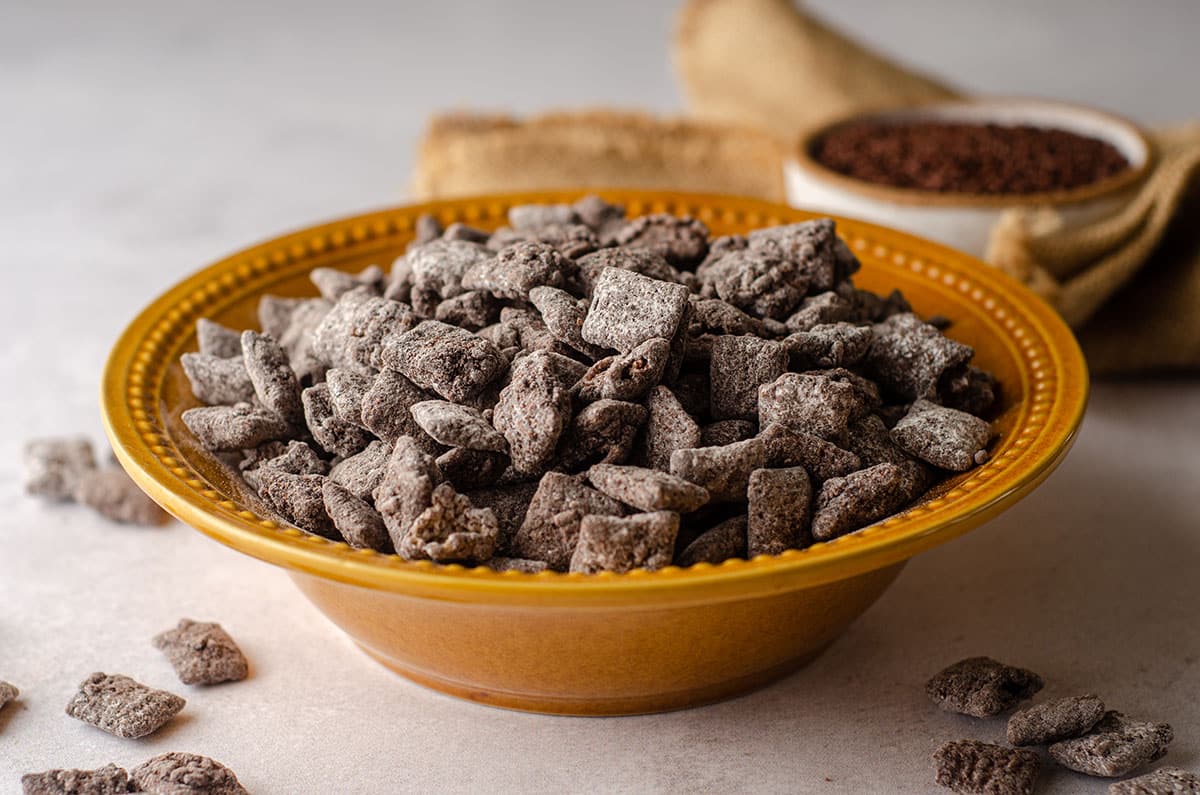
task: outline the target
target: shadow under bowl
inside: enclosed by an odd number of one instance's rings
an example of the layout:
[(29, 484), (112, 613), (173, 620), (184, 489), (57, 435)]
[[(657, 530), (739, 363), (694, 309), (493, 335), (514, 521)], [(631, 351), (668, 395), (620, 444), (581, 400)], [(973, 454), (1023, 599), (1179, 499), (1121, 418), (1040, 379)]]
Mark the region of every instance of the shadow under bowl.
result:
[[(494, 229), (514, 203), (573, 201), (583, 190), (455, 199), (388, 209), (305, 229), (239, 252), (179, 283), (141, 313), (118, 340), (106, 368), (102, 391), (104, 421), (118, 458), (140, 486), (179, 520), (244, 553), (286, 568), (302, 592), (372, 657), (413, 681), (472, 701), (529, 711), (581, 715), (633, 714), (681, 708), (725, 698), (780, 678), (818, 655), (889, 587), (909, 557), (958, 536), (1002, 512), (1038, 485), (1064, 457), (1075, 436), (1087, 398), (1087, 371), (1074, 337), (1052, 310), (1024, 287), (961, 253), (888, 229), (839, 217), (838, 232), (864, 263), (855, 283), (880, 292), (900, 287), (920, 314), (943, 314), (953, 322), (949, 335), (976, 348), (976, 363), (997, 375), (1003, 395), (990, 462), (946, 481), (905, 512), (843, 538), (775, 556), (625, 574), (498, 573), (487, 569), (413, 562), (309, 535), (273, 521), (241, 479), (198, 445), (179, 418), (195, 404), (178, 357), (196, 346), (194, 322), (203, 316), (235, 328), (257, 327), (256, 308), (261, 295), (310, 296), (316, 292), (306, 274), (316, 266), (356, 270), (373, 263), (388, 265), (410, 242), (420, 213)], [(694, 215), (720, 235), (818, 217), (814, 213), (744, 198), (631, 190), (600, 190), (601, 197), (625, 204), (630, 215), (658, 212)]]

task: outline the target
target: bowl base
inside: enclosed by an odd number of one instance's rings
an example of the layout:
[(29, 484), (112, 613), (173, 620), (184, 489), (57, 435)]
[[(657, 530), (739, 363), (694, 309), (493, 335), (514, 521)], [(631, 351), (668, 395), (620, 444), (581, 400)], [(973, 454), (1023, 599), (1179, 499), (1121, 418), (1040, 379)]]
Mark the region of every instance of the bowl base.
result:
[(611, 698), (565, 698), (534, 694), (526, 694), (483, 689), (456, 682), (406, 666), (355, 641), (356, 645), (367, 655), (388, 669), (417, 684), (444, 694), (492, 707), (524, 712), (583, 717), (608, 717), (629, 716), (682, 710), (738, 697), (767, 686), (796, 672), (817, 658), (832, 645), (833, 640), (802, 656), (754, 673), (703, 687), (635, 697)]

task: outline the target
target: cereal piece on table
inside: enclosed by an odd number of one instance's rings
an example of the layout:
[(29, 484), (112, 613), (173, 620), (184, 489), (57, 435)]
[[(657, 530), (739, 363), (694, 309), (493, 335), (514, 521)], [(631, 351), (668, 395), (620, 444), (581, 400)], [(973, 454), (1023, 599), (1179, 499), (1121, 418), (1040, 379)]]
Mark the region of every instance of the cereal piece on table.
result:
[(1177, 767), (1165, 767), (1139, 777), (1111, 784), (1108, 791), (1110, 795), (1184, 795), (1200, 793), (1200, 775)]
[(505, 362), (499, 350), (488, 341), (465, 330), (436, 321), (426, 320), (407, 332), (387, 337), (383, 342), (382, 363), (386, 368), (397, 370), (419, 387), (432, 390), (449, 401), (462, 402), (476, 395), (502, 372)]
[(1039, 704), (1017, 711), (1009, 718), (1006, 735), (1009, 744), (1016, 746), (1044, 744), (1080, 736), (1091, 730), (1104, 716), (1105, 708), (1103, 703), (1095, 694), (1062, 698)]
[(26, 443), (24, 449), (24, 487), (27, 494), (61, 501), (74, 499), (75, 491), (83, 476), (97, 468), (91, 441), (84, 437), (67, 437), (54, 439), (35, 439)]
[(358, 549), (370, 549), (382, 552), (392, 552), (392, 543), (382, 516), (366, 501), (331, 479), (326, 479), (321, 486), (324, 507), (340, 536), (349, 546)]
[(229, 451), (255, 448), (266, 442), (287, 438), (291, 429), (288, 423), (272, 411), (256, 407), (247, 402), (230, 406), (198, 407), (184, 411), (180, 418), (205, 449), (212, 451)]
[(506, 454), (489, 451), (473, 450), (460, 447), (454, 447), (436, 457), (436, 464), (444, 479), (460, 490), (472, 490), (491, 486), (498, 482), (510, 465), (510, 460)]
[(503, 484), (481, 489), (470, 490), (464, 493), (470, 498), (473, 505), (479, 508), (490, 508), (497, 518), (500, 537), (498, 549), (508, 550), (511, 546), (511, 540), (524, 521), (539, 484), (535, 481)]
[(154, 637), (153, 646), (163, 652), (174, 668), (181, 682), (189, 685), (202, 684), (206, 685), (243, 680), (248, 674), (248, 664), (244, 655), (235, 642), (219, 624), (211, 622), (198, 622), (185, 618), (179, 621), (176, 627)]
[(75, 500), (81, 504), (91, 508), (106, 518), (119, 523), (152, 526), (162, 525), (170, 520), (170, 516), (142, 490), (118, 464), (92, 471), (82, 477), (76, 487)]
[(660, 281), (629, 271), (607, 267), (599, 276), (595, 284), (590, 307), (581, 332), (584, 339), (590, 343), (627, 353), (645, 341), (656, 337), (671, 341), (683, 321), (689, 305), (687, 286)]
[(439, 562), (484, 562), (494, 554), (499, 537), (498, 522), (493, 512), (487, 508), (473, 508), (469, 497), (457, 493), (449, 483), (442, 483), (433, 490), (429, 507), (416, 517), (401, 544), (397, 545), (397, 552), (407, 560), (429, 559)]
[(154, 795), (247, 795), (247, 791), (239, 782), (234, 772), (224, 765), (210, 758), (191, 753), (169, 752), (150, 759), (130, 771), (130, 776), (140, 791)]
[(483, 328), (496, 321), (500, 313), (501, 305), (490, 293), (482, 290), (471, 290), (441, 301), (437, 306), (434, 315), (435, 320), (462, 327), (474, 331)]
[(750, 250), (770, 253), (794, 264), (816, 292), (832, 290), (836, 284), (858, 270), (859, 264), (852, 252), (837, 238), (834, 220), (827, 218), (792, 224), (768, 227), (752, 231), (747, 236)]
[(816, 500), (812, 525), (812, 535), (818, 541), (827, 541), (866, 526), (893, 514), (911, 500), (904, 489), (906, 474), (900, 466), (884, 463), (853, 472), (845, 476), (828, 479), (823, 484)]
[(465, 290), (486, 290), (499, 299), (517, 301), (526, 300), (531, 289), (539, 286), (560, 287), (565, 285), (575, 270), (575, 265), (553, 246), (538, 241), (525, 241), (516, 243), (500, 250), (494, 258), (477, 263), (464, 275), (462, 283)]
[(790, 366), (800, 370), (856, 366), (867, 353), (873, 334), (871, 328), (843, 322), (816, 326), (809, 330), (792, 334), (782, 341), (789, 355)]
[(818, 326), (841, 323), (855, 320), (857, 316), (855, 305), (834, 291), (826, 291), (805, 298), (797, 310), (786, 319), (786, 329), (792, 333), (807, 332)]
[(392, 448), (385, 442), (376, 439), (360, 452), (343, 459), (332, 466), (328, 473), (330, 481), (342, 486), (355, 496), (364, 500), (370, 499), (383, 476)]
[(6, 681), (0, 680), (0, 709), (2, 709), (8, 704), (16, 700), (19, 695), (19, 691), (17, 687)]
[(66, 714), (116, 736), (130, 739), (144, 737), (158, 730), (180, 711), (186, 703), (184, 699), (169, 692), (148, 687), (126, 676), (106, 674), (97, 672), (85, 679), (66, 707)]
[(335, 415), (329, 385), (326, 381), (303, 390), (302, 400), (305, 422), (315, 441), (324, 449), (332, 454), (345, 457), (354, 455), (364, 449), (372, 439), (371, 434), (360, 425), (340, 419)]
[(201, 318), (196, 321), (196, 334), (199, 353), (219, 358), (242, 357), (241, 340), (241, 332), (224, 326), (206, 318)]
[(345, 293), (360, 287), (365, 287), (375, 295), (381, 295), (386, 277), (383, 271), (378, 265), (370, 265), (356, 275), (333, 268), (322, 267), (311, 270), (309, 277), (324, 299), (330, 302), (335, 302)]
[(412, 417), (410, 409), (413, 404), (434, 397), (432, 393), (426, 392), (400, 373), (392, 370), (383, 370), (375, 378), (370, 388), (364, 395), (361, 410), (362, 424), (379, 438), (391, 444), (402, 436), (411, 436), (419, 440), (426, 440), (423, 447), (432, 442)]
[(423, 451), (412, 437), (402, 436), (397, 440), (388, 460), (381, 480), (374, 493), (375, 506), (383, 518), (394, 547), (398, 550), (412, 523), (431, 504), (434, 487), (441, 479), (433, 457)]
[(292, 313), (307, 299), (297, 298), (285, 298), (268, 294), (261, 297), (258, 304), (257, 311), (261, 333), (276, 340), (280, 339), (290, 324)]
[(945, 374), (939, 386), (940, 401), (942, 405), (978, 416), (986, 415), (995, 405), (999, 389), (996, 379), (990, 374), (974, 366), (968, 366)]
[(608, 353), (607, 349), (592, 344), (583, 339), (581, 331), (587, 315), (588, 303), (586, 299), (577, 299), (569, 293), (556, 287), (538, 286), (529, 291), (528, 298), (541, 315), (542, 320), (550, 334), (569, 347), (594, 359), (602, 358)]
[(573, 418), (570, 425), (559, 446), (562, 465), (570, 469), (576, 468), (586, 463), (622, 463), (629, 458), (638, 432), (646, 422), (648, 410), (640, 404), (614, 400), (602, 399), (584, 406)]
[(452, 447), (463, 447), (471, 450), (507, 452), (508, 446), (503, 435), (492, 426), (479, 410), (442, 400), (428, 400), (413, 404), (410, 409), (415, 422), (438, 443)]
[(334, 415), (338, 420), (364, 427), (362, 416), (362, 408), (365, 396), (374, 384), (374, 377), (360, 372), (338, 368), (333, 368), (326, 373), (326, 381)]
[(536, 573), (548, 570), (548, 564), (543, 561), (506, 557), (493, 557), (483, 565), (497, 572), (512, 571), (517, 571), (525, 573)]
[(1061, 765), (1077, 772), (1099, 777), (1119, 777), (1132, 772), (1164, 756), (1175, 735), (1169, 724), (1131, 720), (1120, 712), (1110, 711), (1085, 736), (1053, 743), (1049, 748), (1050, 756)]
[(509, 225), (514, 229), (520, 231), (534, 229), (555, 224), (579, 224), (581, 220), (572, 205), (559, 203), (561, 204), (533, 204), (515, 205), (508, 210), (507, 217)]
[(701, 534), (677, 555), (675, 566), (686, 567), (702, 562), (717, 564), (731, 558), (745, 558), (747, 554), (747, 517), (743, 515), (733, 517), (720, 523)]
[(711, 415), (717, 419), (754, 419), (758, 413), (759, 388), (765, 384), (772, 383), (786, 371), (788, 366), (788, 352), (781, 343), (756, 337), (722, 335), (714, 339), (710, 363)]
[(475, 266), (491, 261), (493, 253), (484, 246), (466, 241), (437, 239), (412, 249), (405, 256), (411, 270), (414, 288), (430, 291), (436, 295), (438, 300), (454, 297), (465, 290), (463, 283), (464, 275)]
[(670, 473), (707, 489), (712, 502), (740, 502), (746, 500), (746, 490), (751, 472), (765, 465), (765, 446), (760, 439), (755, 438), (725, 446), (675, 450), (670, 455)]
[(295, 373), (290, 366), (287, 355), (274, 339), (247, 329), (242, 336), (242, 344), (245, 367), (254, 386), (255, 393), (262, 405), (279, 416), (292, 427), (301, 427), (304, 422), (304, 408), (302, 403), (300, 386)]
[(320, 380), (328, 367), (321, 357), (317, 356), (314, 349), (314, 333), (331, 310), (333, 304), (323, 299), (309, 299), (300, 304), (292, 314), (288, 325), (281, 336), (277, 338), (277, 342), (287, 355), (290, 367), (301, 381), (312, 383)]
[(802, 465), (816, 482), (821, 482), (836, 477), (842, 477), (862, 468), (862, 462), (857, 455), (817, 436), (790, 428), (778, 423), (772, 423), (763, 428), (759, 435), (765, 445), (767, 465), (774, 468)]
[(704, 447), (722, 446), (750, 439), (756, 435), (757, 427), (753, 422), (746, 420), (730, 419), (709, 423), (701, 428), (701, 437), (699, 446)]
[(1011, 708), (1020, 701), (1030, 697), (1043, 688), (1043, 680), (1032, 671), (1003, 664), (987, 657), (972, 657), (960, 661), (942, 670), (926, 682), (926, 693), (942, 710), (984, 718), (994, 717)]
[(671, 455), (674, 450), (701, 447), (701, 429), (670, 389), (664, 386), (656, 386), (651, 391), (647, 400), (648, 413), (643, 441), (643, 456), (648, 467), (669, 472)]
[(200, 353), (184, 353), (180, 359), (183, 370), (191, 386), (193, 395), (201, 402), (210, 405), (231, 405), (237, 403), (250, 401), (255, 395), (254, 388), (242, 358), (220, 358)]
[(621, 517), (597, 515), (585, 515), (580, 522), (578, 541), (570, 561), (570, 571), (586, 573), (605, 571), (624, 573), (640, 567), (653, 570), (670, 565), (679, 524), (679, 515), (667, 510)]
[(651, 251), (667, 260), (672, 266), (689, 269), (695, 268), (705, 257), (708, 251), (708, 229), (702, 222), (689, 216), (677, 217), (663, 212), (639, 217), (628, 221), (616, 234), (614, 239), (618, 245)]
[(549, 468), (560, 438), (569, 425), (572, 410), (568, 369), (553, 353), (538, 351), (515, 360), (511, 368), (509, 384), (502, 389), (494, 411), (493, 424), (507, 439), (514, 469), (519, 473), (529, 475), (539, 474)]
[(852, 384), (813, 374), (788, 372), (760, 387), (758, 391), (759, 422), (764, 426), (777, 423), (830, 440), (838, 439), (845, 433), (852, 418), (862, 411), (863, 403), (860, 393)]
[(908, 414), (898, 422), (891, 432), (892, 439), (905, 451), (930, 464), (953, 471), (964, 471), (987, 460), (987, 445), (991, 435), (990, 424), (968, 413), (943, 407), (922, 399), (914, 402)]
[(629, 400), (639, 399), (661, 380), (670, 355), (670, 341), (660, 338), (651, 338), (639, 344), (627, 353), (606, 357), (598, 361), (588, 369), (578, 383), (578, 395), (581, 400), (592, 401), (600, 399)]
[(332, 521), (324, 509), (323, 485), (326, 478), (320, 474), (297, 475), (267, 467), (258, 469), (259, 488), (258, 492), (267, 505), (294, 526), (307, 532), (334, 540), (340, 540)]
[(924, 323), (912, 313), (901, 313), (873, 326), (873, 340), (864, 361), (865, 373), (882, 386), (906, 400), (935, 397), (940, 379), (944, 373), (966, 364), (974, 354), (973, 349), (944, 336), (934, 327)]
[(667, 510), (683, 513), (694, 511), (709, 501), (708, 493), (704, 488), (664, 472), (640, 467), (605, 464), (596, 464), (587, 471), (587, 478), (595, 488), (613, 498), (636, 509), (647, 512)]
[(1036, 752), (1026, 749), (1011, 749), (974, 740), (960, 740), (945, 743), (936, 750), (933, 756), (936, 773), (936, 782), (941, 786), (966, 795), (1031, 795), (1034, 791), (1040, 767), (1040, 758)]
[(59, 769), (23, 775), (21, 779), (23, 795), (122, 795), (130, 791), (130, 779), (127, 771), (111, 763), (95, 770)]
[(595, 286), (605, 268), (614, 268), (639, 274), (658, 281), (671, 282), (678, 282), (678, 273), (663, 257), (651, 251), (643, 249), (604, 248), (579, 259), (577, 279), (582, 293), (590, 298), (594, 292)]
[(750, 474), (747, 491), (748, 506), (747, 553), (751, 558), (757, 555), (776, 555), (788, 549), (808, 546), (813, 540), (810, 532), (811, 516), (812, 486), (806, 471), (802, 466), (778, 469), (757, 469)]
[(620, 516), (625, 513), (620, 503), (604, 494), (583, 484), (578, 477), (549, 471), (542, 478), (530, 501), (523, 522), (512, 537), (506, 553), (513, 556), (544, 561), (553, 569), (566, 571), (577, 542), (581, 517), (588, 515), (603, 515)]

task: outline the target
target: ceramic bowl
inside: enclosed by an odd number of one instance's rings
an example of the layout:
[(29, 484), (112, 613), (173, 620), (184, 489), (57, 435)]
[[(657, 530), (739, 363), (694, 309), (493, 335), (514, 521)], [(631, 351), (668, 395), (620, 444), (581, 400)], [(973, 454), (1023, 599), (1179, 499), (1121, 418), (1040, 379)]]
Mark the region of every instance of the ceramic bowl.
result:
[[(1090, 222), (1111, 215), (1126, 202), (1153, 163), (1153, 149), (1148, 139), (1135, 124), (1099, 110), (1058, 102), (1030, 99), (977, 99), (923, 105), (911, 108), (858, 114), (814, 129), (802, 135), (793, 158), (785, 164), (785, 182), (788, 201), (795, 206), (835, 214), (848, 215), (911, 232), (981, 257), (985, 254), (990, 230), (1006, 208), (1051, 206), (1060, 212), (1067, 226)], [(1109, 142), (1128, 159), (1130, 169), (1096, 183), (1069, 190), (1019, 196), (948, 194), (891, 187), (864, 182), (835, 172), (816, 161), (811, 154), (815, 141), (838, 126), (865, 121), (896, 122), (925, 120), (1012, 125), (1024, 124), (1061, 129)]]
[[(1038, 485), (1062, 459), (1074, 439), (1088, 393), (1085, 365), (1072, 335), (1051, 309), (1023, 287), (955, 251), (870, 224), (839, 219), (839, 232), (864, 262), (857, 283), (879, 291), (900, 287), (922, 314), (942, 313), (953, 321), (950, 335), (975, 347), (978, 363), (996, 373), (1003, 388), (1003, 408), (996, 421), (999, 436), (988, 464), (949, 480), (917, 506), (855, 534), (776, 556), (625, 574), (528, 574), (408, 561), (311, 536), (259, 514), (254, 496), (213, 457), (199, 448), (179, 418), (195, 404), (178, 359), (195, 346), (194, 322), (204, 316), (236, 328), (256, 327), (255, 307), (261, 295), (315, 295), (306, 274), (317, 265), (356, 270), (374, 262), (388, 266), (412, 238), (414, 223), (421, 212), (485, 227), (500, 226), (513, 203), (573, 201), (580, 191), (493, 196), (393, 208), (309, 228), (236, 253), (176, 285), (137, 316), (116, 344), (105, 371), (102, 402), (106, 427), (120, 462), (151, 496), (183, 522), (240, 551), (287, 569), (302, 592), (371, 656), (412, 681), (473, 701), (531, 711), (587, 715), (630, 714), (679, 708), (728, 697), (785, 675), (820, 653), (884, 592), (910, 556), (960, 535), (1000, 513)], [(655, 212), (695, 215), (719, 235), (812, 218), (813, 213), (748, 199), (613, 189), (600, 195), (625, 204), (631, 215)]]

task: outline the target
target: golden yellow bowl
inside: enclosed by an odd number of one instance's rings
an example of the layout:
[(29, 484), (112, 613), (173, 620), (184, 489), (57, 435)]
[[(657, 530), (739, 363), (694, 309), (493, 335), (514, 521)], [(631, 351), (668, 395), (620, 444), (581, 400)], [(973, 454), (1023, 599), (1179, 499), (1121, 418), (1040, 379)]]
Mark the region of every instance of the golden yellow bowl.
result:
[[(179, 416), (196, 404), (178, 362), (180, 354), (195, 348), (194, 322), (204, 316), (236, 328), (254, 327), (260, 295), (315, 295), (306, 273), (318, 266), (357, 270), (371, 263), (386, 265), (403, 250), (421, 213), (489, 228), (503, 224), (508, 207), (518, 203), (572, 201), (582, 193), (564, 192), (479, 197), (396, 208), (340, 220), (281, 237), (230, 256), (182, 282), (142, 311), (117, 342), (104, 374), (102, 401), (106, 427), (120, 461), (144, 490), (177, 518), (233, 548), (288, 569), (301, 591), (371, 656), (414, 682), (481, 703), (540, 712), (587, 715), (631, 714), (674, 709), (725, 698), (781, 677), (815, 657), (885, 591), (910, 556), (964, 533), (997, 515), (1040, 484), (1069, 451), (1088, 396), (1086, 367), (1072, 334), (1047, 305), (1013, 281), (956, 251), (877, 226), (838, 218), (838, 230), (864, 263), (856, 282), (877, 291), (900, 287), (920, 314), (944, 314), (954, 322), (949, 335), (976, 348), (978, 363), (996, 374), (1003, 389), (1003, 410), (996, 423), (1000, 436), (989, 463), (949, 480), (905, 513), (834, 541), (776, 556), (617, 575), (527, 574), (403, 560), (308, 535), (263, 517), (253, 494), (194, 442)], [(815, 217), (811, 213), (744, 198), (611, 189), (598, 192), (637, 215), (649, 212), (691, 213), (722, 235)]]

